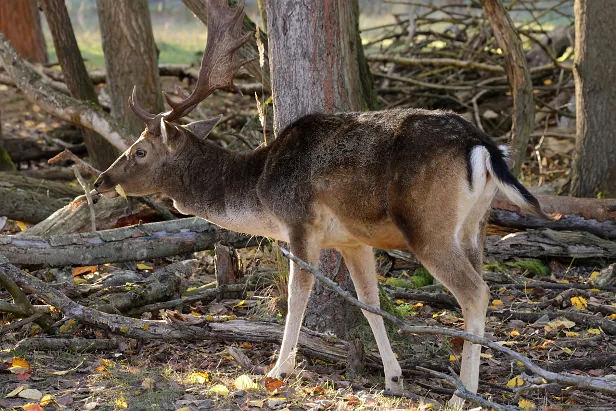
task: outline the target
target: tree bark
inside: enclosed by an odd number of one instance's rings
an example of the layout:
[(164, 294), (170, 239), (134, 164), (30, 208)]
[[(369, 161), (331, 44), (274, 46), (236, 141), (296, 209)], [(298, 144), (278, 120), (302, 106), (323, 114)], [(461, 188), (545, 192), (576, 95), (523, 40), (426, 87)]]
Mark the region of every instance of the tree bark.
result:
[(38, 105), (47, 112), (63, 120), (87, 127), (96, 131), (103, 136), (122, 152), (127, 149), (132, 138), (128, 130), (123, 127), (121, 123), (114, 120), (101, 108), (70, 97), (57, 91), (26, 62), (21, 59), (4, 35), (0, 32), (0, 61), (6, 71), (28, 100)]
[(38, 7), (37, 0), (2, 0), (0, 3), (0, 30), (8, 39), (21, 57), (33, 63), (46, 63), (48, 60), (44, 36), (42, 31)]
[(6, 188), (0, 186), (0, 216), (5, 216), (10, 219), (30, 224), (35, 224), (44, 220), (54, 213), (57, 209), (65, 206), (70, 200), (66, 199), (64, 200), (48, 197), (44, 192), (40, 193), (33, 190), (26, 190), (15, 188)]
[(10, 263), (29, 266), (61, 267), (69, 265), (92, 265), (105, 263), (144, 260), (213, 249), (215, 243), (221, 241), (240, 248), (257, 243), (254, 237), (225, 230), (198, 218), (188, 218), (164, 222), (139, 225), (123, 228), (86, 233), (51, 236), (0, 236), (0, 253), (9, 259)]
[[(259, 54), (255, 36), (254, 36), (237, 50), (238, 60), (251, 59), (255, 60), (243, 66), (253, 77), (262, 83), (264, 90), (271, 90), (270, 70), (268, 54), (268, 36), (261, 31), (260, 38), (264, 45), (264, 64), (262, 69), (259, 64)], [(207, 26), (207, 15), (205, 3), (201, 0), (182, 0), (183, 2), (203, 24)], [(242, 30), (244, 33), (256, 31), (256, 25), (248, 16), (244, 15)], [(237, 0), (230, 0), (229, 3), (232, 7), (237, 5)]]
[[(289, 2), (278, 0), (267, 0), (268, 39), (274, 110), (274, 129), (276, 134), (301, 116), (315, 112), (361, 111), (370, 104), (363, 99), (360, 63), (367, 65), (365, 61), (358, 61), (361, 44), (358, 33), (358, 8), (356, 0), (313, 0), (302, 2)], [(343, 338), (352, 325), (348, 318), (360, 318), (359, 310), (355, 309), (355, 315), (348, 315), (351, 306), (319, 283), (312, 294), (307, 311), (305, 322), (307, 326), (330, 331)], [(339, 253), (333, 250), (326, 250), (321, 253), (320, 269), (330, 277), (334, 277), (347, 289), (354, 290)]]
[(136, 85), (138, 99), (141, 105), (147, 110), (153, 113), (158, 113), (164, 111), (158, 68), (158, 60), (147, 0), (97, 0), (97, 4), (100, 24), (107, 76), (107, 84), (112, 103), (112, 115), (114, 119), (125, 124), (134, 136), (138, 136), (144, 129), (143, 123), (133, 114), (127, 103), (128, 98)]
[[(69, 15), (64, 0), (40, 0), (52, 35), (56, 53), (64, 75), (64, 80), (72, 97), (94, 104), (99, 106), (98, 97), (91, 82), (80, 52), (73, 30)], [(88, 150), (90, 162), (94, 167), (104, 170), (114, 162), (120, 152), (105, 139), (94, 131), (81, 127), (83, 138)]]
[(572, 171), (571, 194), (580, 197), (616, 197), (616, 137), (614, 133), (616, 129), (616, 118), (613, 113), (616, 102), (616, 85), (614, 68), (616, 64), (616, 45), (612, 28), (616, 15), (616, 2), (600, 2), (589, 0), (575, 0), (575, 29), (576, 33), (575, 46), (574, 71), (576, 87), (576, 125), (577, 129), (576, 148)]
[(513, 100), (513, 122), (511, 134), (511, 141), (516, 154), (511, 169), (515, 176), (519, 173), (526, 156), (527, 147), (531, 134), (534, 130), (535, 107), (532, 80), (528, 68), (524, 51), (520, 39), (513, 23), (506, 11), (501, 0), (482, 0), (483, 7), (492, 27), (497, 41), (503, 52), (505, 63), (505, 70), (511, 87)]

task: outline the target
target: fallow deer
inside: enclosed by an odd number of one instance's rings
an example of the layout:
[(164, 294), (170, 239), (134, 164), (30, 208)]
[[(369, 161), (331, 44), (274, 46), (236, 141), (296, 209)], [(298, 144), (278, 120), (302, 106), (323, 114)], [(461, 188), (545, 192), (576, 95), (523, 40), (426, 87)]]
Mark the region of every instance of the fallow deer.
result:
[[(271, 145), (246, 153), (232, 152), (206, 139), (219, 118), (181, 125), (175, 121), (185, 116), (217, 88), (235, 88), (232, 77), (244, 62), (235, 62), (232, 55), (250, 36), (241, 34), (243, 4), (232, 10), (225, 0), (210, 0), (208, 7), (208, 38), (196, 88), (189, 97), (177, 103), (164, 95), (172, 110), (152, 115), (138, 105), (134, 89), (129, 101), (131, 109), (145, 124), (145, 132), (95, 182), (95, 189), (109, 199), (116, 196), (115, 187), (120, 184), (126, 194), (137, 196), (161, 192), (171, 197), (178, 211), (198, 216), (228, 229), (287, 241), (294, 256), (316, 265), (321, 248), (335, 248), (340, 251), (349, 269), (359, 300), (378, 307), (379, 303), (373, 248), (409, 249), (434, 276), (451, 291), (461, 306), (467, 332), (482, 336), (490, 292), (482, 277), (483, 235), (491, 202), (498, 188), (523, 210), (545, 217), (537, 201), (508, 170), (506, 146), (498, 146), (477, 127), (454, 113), (413, 109), (356, 113), (314, 114), (303, 117), (287, 127)], [(279, 358), (269, 375), (275, 377), (290, 375), (295, 368), (295, 352), (301, 323), (314, 280), (311, 274), (292, 263), (289, 277), (288, 312)], [(386, 390), (400, 394), (403, 388), (401, 369), (391, 349), (382, 317), (364, 311), (376, 340), (384, 368)], [(470, 391), (477, 392), (481, 347), (466, 342), (462, 350), (461, 380)]]

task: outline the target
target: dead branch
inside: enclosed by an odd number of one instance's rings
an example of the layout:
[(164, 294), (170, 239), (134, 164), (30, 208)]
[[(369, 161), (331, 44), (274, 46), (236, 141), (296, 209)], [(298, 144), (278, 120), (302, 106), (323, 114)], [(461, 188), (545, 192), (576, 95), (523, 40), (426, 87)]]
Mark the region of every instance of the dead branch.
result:
[(0, 327), (0, 336), (7, 333), (18, 329), (39, 319), (44, 315), (41, 313), (35, 313), (26, 318), (21, 320), (15, 321), (7, 325)]
[(27, 338), (20, 341), (15, 345), (15, 348), (26, 352), (39, 351), (67, 351), (69, 350), (82, 353), (96, 351), (106, 351), (118, 348), (119, 342), (113, 339), (89, 339), (73, 337), (69, 338)]
[(378, 62), (395, 63), (402, 66), (411, 67), (423, 67), (427, 66), (438, 67), (452, 67), (461, 68), (469, 70), (474, 70), (485, 71), (493, 73), (506, 73), (502, 66), (493, 65), (471, 61), (466, 61), (449, 58), (409, 58), (378, 54), (368, 55), (366, 59), (370, 62)]
[(65, 149), (65, 150), (56, 155), (48, 160), (48, 164), (54, 164), (60, 161), (65, 160), (69, 160), (74, 162), (77, 167), (81, 170), (90, 174), (97, 177), (101, 174), (101, 172), (75, 155), (70, 149)]
[(605, 240), (592, 234), (584, 232), (554, 231), (549, 229), (542, 229), (510, 234), (502, 238), (495, 236), (486, 237), (486, 247), (488, 254), (498, 259), (508, 259), (516, 257), (522, 257), (543, 258), (547, 257), (558, 258), (598, 259), (611, 260), (616, 259), (616, 242)]
[(127, 138), (130, 134), (124, 127), (117, 123), (100, 107), (79, 100), (60, 93), (42, 80), (41, 76), (21, 59), (5, 37), (0, 32), (0, 60), (4, 68), (18, 87), (24, 94), (28, 100), (36, 104), (49, 113), (59, 118), (85, 127), (95, 131), (105, 138), (116, 147), (122, 151), (126, 150), (130, 144)]
[[(199, 301), (210, 302), (220, 295), (221, 291), (219, 288), (213, 288), (205, 290), (193, 295), (172, 300), (160, 302), (158, 303), (145, 305), (132, 309), (126, 313), (126, 315), (133, 316), (139, 315), (146, 312), (155, 312), (162, 309), (181, 307), (188, 304)], [(245, 292), (247, 288), (247, 284), (233, 284), (224, 286), (224, 292)]]
[(43, 329), (48, 330), (53, 322), (50, 316), (40, 312), (36, 312), (33, 307), (28, 298), (10, 276), (0, 271), (0, 286), (6, 290), (12, 296), (16, 310), (11, 311), (15, 314), (19, 309), (20, 313), (18, 314), (24, 317), (38, 315), (33, 321), (36, 321)]
[(538, 366), (526, 357), (506, 347), (500, 345), (485, 338), (464, 332), (440, 327), (409, 326), (402, 320), (380, 309), (363, 303), (341, 288), (333, 281), (322, 274), (319, 270), (296, 257), (280, 246), (281, 253), (304, 269), (310, 271), (317, 279), (325, 284), (350, 303), (366, 311), (379, 315), (399, 326), (399, 332), (405, 334), (421, 334), (442, 335), (461, 338), (470, 342), (491, 348), (521, 362), (528, 370), (550, 382), (556, 382), (562, 385), (594, 390), (612, 394), (616, 393), (616, 384), (603, 378), (598, 378), (568, 374), (560, 374), (548, 371)]
[(91, 233), (72, 234), (53, 236), (34, 236), (26, 234), (19, 236), (0, 236), (0, 253), (6, 256), (12, 263), (27, 266), (64, 267), (68, 265), (89, 265), (150, 259), (211, 249), (219, 241), (241, 247), (257, 243), (254, 237), (228, 231), (213, 225), (199, 218), (188, 218), (163, 222), (140, 225)]
[(528, 214), (524, 215), (520, 213), (519, 208), (506, 199), (502, 195), (498, 195), (493, 202), (490, 218), (490, 223), (505, 227), (524, 229), (533, 228), (548, 228), (554, 230), (585, 231), (608, 239), (616, 239), (616, 211), (609, 211), (608, 207), (615, 199), (578, 198), (546, 195), (536, 195), (543, 209), (546, 213), (559, 216), (557, 220), (549, 221), (538, 218)]
[(509, 411), (515, 411), (520, 409), (514, 406), (505, 406), (487, 400), (476, 394), (474, 394), (467, 390), (459, 378), (456, 376), (454, 371), (450, 368), (451, 375), (419, 366), (415, 367), (425, 372), (444, 379), (454, 386), (456, 389), (453, 395), (463, 398), (483, 407), (490, 409)]

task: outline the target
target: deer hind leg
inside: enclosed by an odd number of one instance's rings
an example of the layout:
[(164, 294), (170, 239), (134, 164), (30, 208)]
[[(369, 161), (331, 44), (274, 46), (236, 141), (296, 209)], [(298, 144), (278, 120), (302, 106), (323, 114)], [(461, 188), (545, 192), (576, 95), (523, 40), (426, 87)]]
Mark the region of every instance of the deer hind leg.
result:
[[(269, 377), (278, 378), (290, 375), (295, 368), (296, 347), (307, 304), (314, 282), (314, 277), (310, 272), (303, 270), (296, 264), (291, 261), (288, 288), (288, 310), (280, 352), (276, 364), (268, 374)], [(290, 236), (290, 250), (295, 256), (317, 267), (320, 248), (315, 239), (307, 235), (303, 235), (303, 229), (300, 233), (295, 233)]]
[[(404, 235), (410, 249), (435, 278), (450, 290), (460, 304), (465, 321), (465, 331), (478, 336), (484, 336), (486, 312), (490, 295), (489, 288), (468, 258), (466, 251), (456, 237), (456, 231), (454, 226), (449, 232), (436, 232), (431, 226), (430, 219), (409, 224), (402, 218), (397, 218), (397, 225)], [(481, 346), (465, 342), (463, 348), (460, 378), (469, 391), (476, 393), (478, 388), (478, 383)], [(454, 396), (451, 401), (452, 405), (461, 405), (462, 400)], [(447, 216), (439, 215), (439, 222), (446, 220)], [(451, 221), (455, 221), (455, 217), (451, 217)]]
[[(348, 268), (357, 293), (358, 299), (362, 302), (376, 307), (380, 306), (378, 287), (378, 280), (376, 270), (376, 264), (372, 247), (366, 246), (361, 246), (357, 247), (352, 247), (338, 248), (342, 255)], [(369, 323), (377, 344), (384, 368), (386, 389), (394, 394), (402, 394), (403, 388), (403, 384), (401, 368), (392, 350), (382, 317), (369, 312), (362, 311)]]

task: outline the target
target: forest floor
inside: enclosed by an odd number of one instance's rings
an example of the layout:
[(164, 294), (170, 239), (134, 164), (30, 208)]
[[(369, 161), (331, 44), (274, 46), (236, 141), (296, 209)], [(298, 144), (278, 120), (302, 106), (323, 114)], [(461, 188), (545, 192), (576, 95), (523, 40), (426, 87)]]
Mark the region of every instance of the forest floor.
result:
[[(55, 338), (74, 340), (78, 337), (109, 342), (109, 348), (96, 351), (70, 348), (52, 350), (41, 348), (45, 336), (38, 326), (28, 325), (2, 335), (0, 350), (0, 409), (53, 410), (179, 410), (230, 409), (234, 410), (443, 409), (454, 390), (446, 381), (416, 369), (416, 365), (447, 373), (450, 366), (458, 372), (462, 339), (434, 336), (401, 337), (391, 330), (394, 349), (402, 365), (409, 398), (384, 396), (382, 371), (369, 368), (358, 376), (347, 375), (344, 362), (333, 363), (299, 353), (297, 374), (280, 381), (263, 376), (275, 360), (279, 344), (250, 341), (230, 342), (206, 341), (194, 342), (127, 339), (71, 320), (62, 323)], [(601, 320), (612, 322), (616, 315), (616, 296), (613, 289), (598, 287), (593, 282), (601, 270), (608, 268), (608, 261), (546, 260), (497, 261), (487, 258), (485, 268), (492, 292), (490, 310), (486, 326), (486, 337), (523, 354), (545, 368), (582, 375), (616, 377), (616, 351), (611, 330), (601, 328)], [(616, 396), (548, 385), (532, 387), (519, 364), (499, 352), (483, 348), (479, 394), (496, 403), (516, 405), (524, 409), (566, 410), (571, 409), (615, 410)], [(186, 305), (177, 315), (223, 322), (234, 318), (269, 319), (282, 325), (285, 312), (285, 278), (289, 266), (268, 242), (259, 247), (239, 250), (246, 276), (269, 273), (268, 282), (238, 298)], [(413, 325), (443, 326), (463, 330), (461, 311), (449, 303), (450, 294), (416, 265), (383, 253), (378, 256), (380, 285), (388, 292), (392, 310)], [(195, 257), (197, 268), (182, 280), (182, 296), (213, 282), (214, 259), (209, 251), (187, 256), (90, 267), (30, 271), (33, 275), (51, 281), (70, 271), (78, 287), (99, 282), (105, 275), (132, 269), (143, 278), (174, 261)], [(56, 120), (24, 100), (14, 88), (0, 85), (3, 138), (30, 139), (45, 148), (59, 148), (49, 133), (72, 126)], [(230, 119), (217, 131), (221, 134), (235, 132), (238, 147), (242, 147), (242, 129), (256, 114), (254, 97), (217, 93), (204, 114), (222, 114)], [(544, 170), (562, 168), (569, 160), (573, 142), (559, 140), (548, 163), (532, 157), (523, 168), (527, 181), (540, 182), (550, 193), (565, 184), (566, 176), (559, 172), (548, 174)], [(408, 290), (433, 292), (437, 301), (429, 302), (403, 297)], [(44, 160), (16, 164), (20, 171), (49, 168)], [(596, 321), (577, 322), (566, 319), (567, 313), (595, 314)], [(0, 234), (14, 234), (25, 228), (10, 220), (0, 230)], [(366, 324), (359, 332), (366, 337), (366, 352), (377, 353)], [(165, 318), (169, 311), (143, 315), (152, 319)], [(0, 327), (14, 320), (7, 314), (0, 314)], [(165, 79), (164, 88), (169, 89), (174, 80)], [(541, 280), (541, 287), (531, 284)], [(493, 226), (491, 234), (500, 230)], [(56, 311), (53, 318), (62, 318)]]

